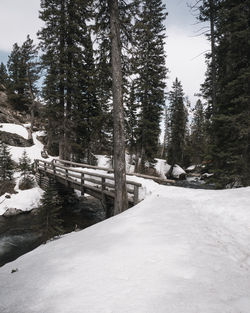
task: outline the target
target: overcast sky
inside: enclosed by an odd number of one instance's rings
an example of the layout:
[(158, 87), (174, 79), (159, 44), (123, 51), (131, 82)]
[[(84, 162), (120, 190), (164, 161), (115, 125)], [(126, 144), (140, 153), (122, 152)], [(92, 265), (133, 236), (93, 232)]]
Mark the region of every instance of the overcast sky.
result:
[[(190, 13), (186, 3), (188, 1), (190, 2), (194, 0), (164, 0), (168, 12), (168, 16), (166, 21), (167, 35), (168, 36), (166, 45), (167, 59), (167, 65), (170, 70), (168, 84), (168, 89), (171, 88), (173, 80), (177, 77), (182, 81), (184, 91), (189, 97), (194, 105), (196, 99), (193, 95), (199, 91), (199, 85), (203, 82), (205, 69), (204, 55), (197, 56), (208, 49), (209, 45), (204, 37), (194, 37), (199, 26), (193, 25), (196, 21)], [(36, 39), (36, 32), (41, 26), (41, 22), (38, 17), (39, 14), (40, 0), (0, 0), (0, 61), (5, 63), (15, 41), (20, 44), (26, 39), (27, 34), (31, 34), (31, 38)]]

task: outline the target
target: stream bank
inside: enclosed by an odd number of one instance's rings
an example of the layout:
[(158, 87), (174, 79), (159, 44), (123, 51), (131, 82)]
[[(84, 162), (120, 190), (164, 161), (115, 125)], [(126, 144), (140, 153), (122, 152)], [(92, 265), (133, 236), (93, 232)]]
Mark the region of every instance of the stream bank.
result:
[[(42, 223), (41, 216), (36, 208), (31, 211), (16, 215), (6, 217), (4, 216), (0, 216), (0, 267), (7, 263), (12, 261), (24, 254), (29, 252), (44, 243), (43, 230), (41, 226)], [(60, 217), (63, 221), (62, 228), (63, 226), (63, 234), (69, 233), (76, 230), (84, 229), (105, 219), (105, 212), (99, 200), (91, 197), (79, 197), (81, 198), (72, 197), (63, 208)]]

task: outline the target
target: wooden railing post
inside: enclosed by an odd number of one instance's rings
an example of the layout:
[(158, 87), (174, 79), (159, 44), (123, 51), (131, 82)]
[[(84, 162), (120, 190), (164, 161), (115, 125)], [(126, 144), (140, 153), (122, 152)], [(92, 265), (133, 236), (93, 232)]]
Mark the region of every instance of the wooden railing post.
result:
[(54, 176), (55, 179), (56, 177), (56, 167), (53, 161), (52, 161), (51, 165), (52, 163), (52, 168)]
[(84, 183), (84, 173), (81, 173), (81, 194), (83, 197), (85, 192)]
[(102, 186), (101, 184), (102, 194), (105, 189), (105, 179), (106, 178), (102, 177)]
[(139, 187), (135, 185), (134, 186), (134, 205), (136, 205), (138, 203), (139, 199)]
[(81, 173), (81, 186), (85, 185), (84, 184), (84, 173)]

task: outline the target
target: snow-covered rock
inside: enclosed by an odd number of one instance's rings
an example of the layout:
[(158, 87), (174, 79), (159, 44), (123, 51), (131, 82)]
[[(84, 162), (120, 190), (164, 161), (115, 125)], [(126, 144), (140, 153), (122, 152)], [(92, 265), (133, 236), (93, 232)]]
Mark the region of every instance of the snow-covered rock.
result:
[(0, 215), (2, 215), (9, 209), (13, 209), (24, 211), (29, 211), (39, 206), (40, 202), (42, 196), (44, 191), (40, 188), (36, 187), (28, 190), (20, 190), (16, 189), (17, 193), (16, 194), (12, 194), (10, 198), (5, 198), (5, 194), (0, 197)]

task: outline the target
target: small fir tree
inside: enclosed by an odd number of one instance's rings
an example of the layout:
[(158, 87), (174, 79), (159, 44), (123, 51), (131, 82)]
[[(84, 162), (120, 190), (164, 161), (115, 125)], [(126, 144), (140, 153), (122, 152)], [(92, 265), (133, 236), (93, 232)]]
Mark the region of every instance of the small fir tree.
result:
[(8, 75), (6, 67), (2, 62), (0, 65), (0, 91), (2, 91), (6, 88), (8, 87)]
[(25, 177), (26, 177), (32, 174), (32, 167), (31, 160), (28, 156), (26, 151), (25, 149), (22, 155), (20, 159), (19, 157), (19, 168), (21, 172), (21, 175)]
[(35, 182), (33, 177), (31, 176), (32, 172), (32, 166), (30, 158), (28, 156), (26, 151), (24, 149), (24, 151), (21, 158), (19, 160), (19, 170), (20, 168), (22, 178), (19, 184), (19, 188), (22, 190), (29, 189), (33, 187)]
[(0, 181), (5, 181), (12, 180), (13, 176), (13, 163), (12, 161), (10, 152), (6, 144), (1, 142), (0, 145)]

